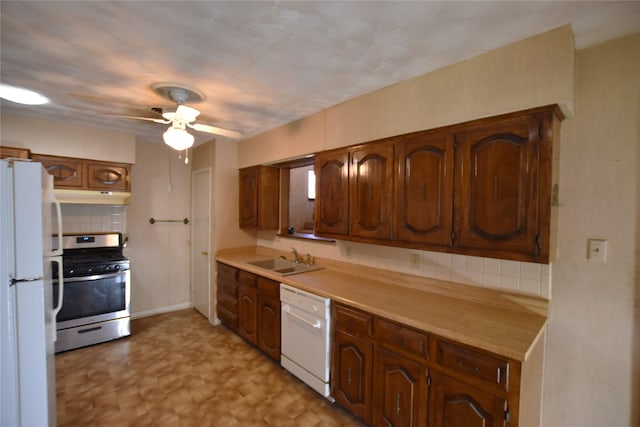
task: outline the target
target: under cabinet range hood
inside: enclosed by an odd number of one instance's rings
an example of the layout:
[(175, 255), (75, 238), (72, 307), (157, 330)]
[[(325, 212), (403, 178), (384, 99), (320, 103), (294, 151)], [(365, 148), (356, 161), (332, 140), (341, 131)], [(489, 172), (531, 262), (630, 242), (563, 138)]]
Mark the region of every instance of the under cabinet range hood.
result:
[(131, 193), (127, 192), (105, 191), (56, 189), (54, 192), (56, 198), (60, 203), (75, 204), (95, 204), (118, 205), (128, 205)]

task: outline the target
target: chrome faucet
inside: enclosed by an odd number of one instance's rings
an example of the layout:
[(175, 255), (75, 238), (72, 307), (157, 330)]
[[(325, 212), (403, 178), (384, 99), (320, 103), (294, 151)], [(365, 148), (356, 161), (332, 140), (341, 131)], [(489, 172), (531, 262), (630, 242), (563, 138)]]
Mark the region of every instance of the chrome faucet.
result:
[(299, 254), (295, 248), (291, 247), (291, 250), (292, 248), (294, 254), (295, 260), (296, 263), (300, 263), (302, 262), (301, 258)]

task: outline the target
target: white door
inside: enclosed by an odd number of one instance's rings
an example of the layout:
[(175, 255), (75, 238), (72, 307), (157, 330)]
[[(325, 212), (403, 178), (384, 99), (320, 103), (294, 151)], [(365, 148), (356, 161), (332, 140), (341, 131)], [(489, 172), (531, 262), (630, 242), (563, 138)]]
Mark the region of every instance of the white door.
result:
[(191, 256), (192, 262), (192, 277), (191, 300), (193, 307), (206, 317), (210, 318), (209, 308), (210, 294), (210, 229), (210, 184), (209, 182), (210, 172), (208, 168), (193, 172), (192, 181), (192, 252)]

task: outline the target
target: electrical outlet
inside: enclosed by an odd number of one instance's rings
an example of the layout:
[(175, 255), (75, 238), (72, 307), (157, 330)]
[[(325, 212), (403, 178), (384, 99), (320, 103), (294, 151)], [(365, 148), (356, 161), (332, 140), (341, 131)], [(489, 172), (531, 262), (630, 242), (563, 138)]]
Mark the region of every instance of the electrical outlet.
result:
[(420, 255), (415, 253), (410, 255), (410, 266), (415, 269), (418, 269), (420, 266)]
[(588, 239), (588, 248), (587, 259), (591, 261), (598, 262), (606, 262), (607, 258), (607, 241), (603, 239)]

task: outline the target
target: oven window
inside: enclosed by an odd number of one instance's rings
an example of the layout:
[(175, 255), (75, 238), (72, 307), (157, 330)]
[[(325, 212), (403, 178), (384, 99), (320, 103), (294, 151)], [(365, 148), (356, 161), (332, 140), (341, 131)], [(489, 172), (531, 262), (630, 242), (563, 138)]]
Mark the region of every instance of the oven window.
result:
[[(57, 317), (58, 322), (70, 320), (107, 313), (120, 311), (126, 309), (126, 286), (125, 273), (103, 278), (99, 278), (95, 280), (86, 280), (74, 281), (78, 279), (65, 279), (64, 288), (63, 305)], [(58, 287), (57, 281), (53, 283), (54, 305), (57, 305)]]

